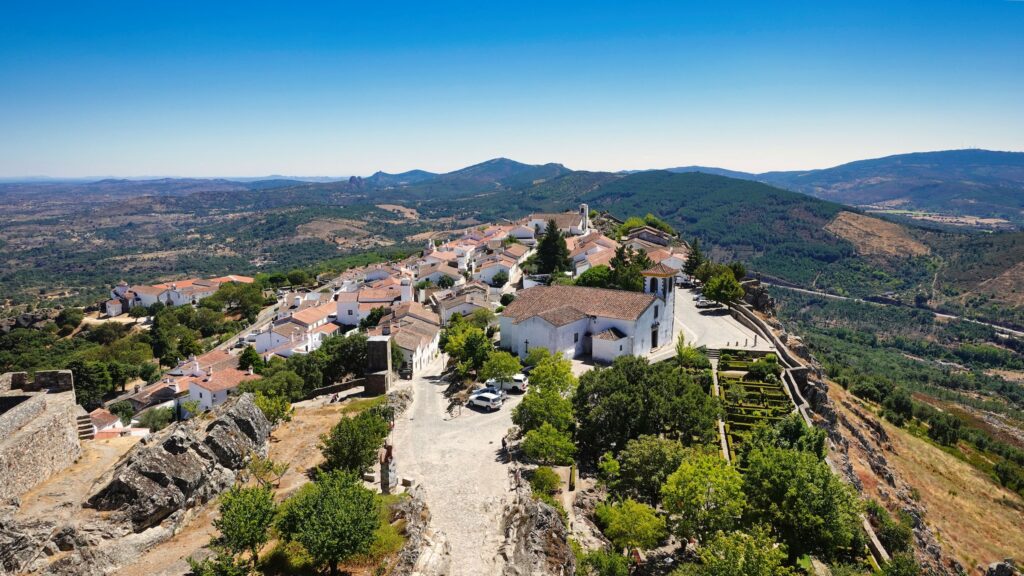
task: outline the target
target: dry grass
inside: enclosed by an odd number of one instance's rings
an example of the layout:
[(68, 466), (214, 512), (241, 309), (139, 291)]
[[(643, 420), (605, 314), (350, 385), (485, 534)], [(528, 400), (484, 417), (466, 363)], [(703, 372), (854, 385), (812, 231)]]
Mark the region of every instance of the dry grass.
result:
[[(944, 553), (955, 558), (970, 569), (980, 563), (989, 563), (1008, 557), (1019, 556), (1024, 547), (1024, 501), (1017, 495), (997, 485), (990, 477), (926, 440), (914, 436), (906, 430), (881, 421), (890, 439), (891, 449), (884, 452), (893, 471), (918, 492), (920, 501), (927, 510), (925, 520), (934, 531), (942, 544)], [(850, 456), (856, 473), (861, 478), (867, 495), (877, 497), (877, 486), (886, 484), (867, 467), (859, 450), (853, 449), (856, 441), (851, 438)], [(840, 387), (832, 383), (829, 393), (839, 410), (855, 421), (859, 419), (839, 403), (842, 399), (855, 404), (860, 403)]]
[(843, 211), (838, 214), (833, 221), (826, 226), (826, 230), (852, 243), (859, 254), (891, 257), (919, 256), (930, 253), (930, 248), (909, 236), (906, 229), (896, 224), (860, 214)]

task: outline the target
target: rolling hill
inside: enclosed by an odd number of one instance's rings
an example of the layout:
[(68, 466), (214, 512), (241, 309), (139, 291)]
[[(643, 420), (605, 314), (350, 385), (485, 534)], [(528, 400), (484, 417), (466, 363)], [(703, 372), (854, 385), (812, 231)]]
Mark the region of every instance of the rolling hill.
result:
[(773, 172), (754, 174), (707, 167), (685, 167), (669, 169), (674, 172), (688, 172), (697, 171), (759, 181), (824, 199), (855, 206), (869, 206), (896, 211), (922, 212), (1007, 220), (1017, 226), (1024, 226), (1024, 153), (969, 149), (905, 154), (858, 161), (820, 170)]

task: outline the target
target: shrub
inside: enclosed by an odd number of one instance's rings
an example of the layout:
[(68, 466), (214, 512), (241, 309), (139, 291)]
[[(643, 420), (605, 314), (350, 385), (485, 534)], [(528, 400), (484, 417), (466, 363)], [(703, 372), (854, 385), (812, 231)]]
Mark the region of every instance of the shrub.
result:
[(595, 510), (596, 517), (602, 526), (604, 534), (609, 538), (618, 549), (627, 548), (634, 548), (649, 549), (655, 547), (665, 537), (667, 533), (665, 520), (657, 515), (656, 511), (650, 506), (628, 499), (620, 503), (612, 504), (601, 503)]
[(571, 463), (576, 450), (575, 446), (567, 433), (561, 432), (545, 421), (538, 429), (532, 430), (527, 433), (522, 445), (525, 455), (532, 460), (542, 464), (552, 464), (567, 465)]
[(532, 490), (536, 493), (540, 493), (553, 494), (559, 490), (561, 483), (560, 478), (556, 472), (549, 467), (543, 466), (534, 470), (530, 478), (530, 483)]
[(321, 444), (320, 448), (325, 458), (324, 469), (329, 470), (340, 470), (361, 473), (376, 462), (378, 450), (383, 443), (388, 431), (388, 423), (374, 411), (365, 411), (351, 418), (342, 418), (329, 432), (320, 438)]

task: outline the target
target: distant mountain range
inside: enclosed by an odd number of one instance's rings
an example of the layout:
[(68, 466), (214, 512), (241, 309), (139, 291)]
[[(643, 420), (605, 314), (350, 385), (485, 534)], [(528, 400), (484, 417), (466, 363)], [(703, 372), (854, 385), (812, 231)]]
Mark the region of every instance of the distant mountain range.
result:
[(1004, 219), (1018, 225), (1024, 224), (1024, 153), (970, 149), (906, 154), (853, 162), (830, 168), (804, 171), (771, 172), (756, 174), (714, 168), (689, 166), (668, 169), (673, 172), (702, 172), (769, 183), (776, 186), (849, 205)]

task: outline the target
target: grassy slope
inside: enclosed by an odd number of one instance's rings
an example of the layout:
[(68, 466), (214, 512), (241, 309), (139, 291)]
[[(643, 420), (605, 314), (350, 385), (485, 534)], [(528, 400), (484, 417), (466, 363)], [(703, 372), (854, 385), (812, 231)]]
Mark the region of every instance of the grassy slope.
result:
[[(1024, 549), (1024, 531), (1019, 529), (1024, 518), (1024, 500), (994, 483), (987, 475), (928, 440), (881, 421), (890, 440), (891, 450), (885, 451), (885, 456), (896, 473), (917, 490), (920, 502), (928, 509), (925, 520), (935, 531), (946, 552), (954, 556), (967, 567), (1011, 557)], [(885, 483), (873, 474), (867, 464), (851, 454), (855, 468), (865, 487), (867, 495), (878, 498), (877, 486)], [(842, 400), (865, 407), (869, 405), (852, 396), (836, 384), (831, 384), (829, 394), (839, 410), (850, 420), (856, 421), (857, 417), (842, 406)]]

